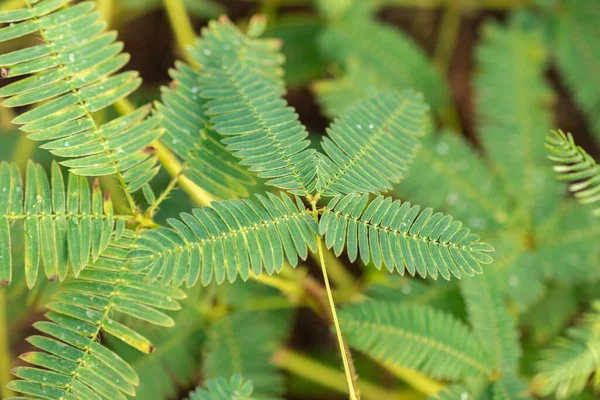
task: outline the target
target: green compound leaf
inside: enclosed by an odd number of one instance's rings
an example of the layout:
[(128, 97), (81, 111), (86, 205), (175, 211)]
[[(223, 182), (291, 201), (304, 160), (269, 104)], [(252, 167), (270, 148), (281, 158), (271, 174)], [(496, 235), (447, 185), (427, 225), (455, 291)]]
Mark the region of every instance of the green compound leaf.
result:
[(61, 170), (56, 161), (52, 165), (52, 171), (50, 181), (42, 167), (30, 161), (27, 166), (25, 185), (24, 186), (17, 166), (6, 162), (0, 163), (0, 244), (0, 281), (4, 284), (10, 284), (12, 275), (11, 236), (12, 225), (17, 221), (22, 221), (25, 252), (25, 272), (27, 284), (31, 289), (35, 283), (42, 265), (47, 279), (64, 281), (70, 267), (77, 277), (89, 260), (95, 261), (108, 244), (114, 230), (121, 231), (130, 217), (114, 215), (112, 203), (107, 191), (104, 195), (96, 181), (91, 192), (87, 178), (69, 174), (66, 190)]
[(452, 275), (459, 278), (464, 274), (470, 276), (483, 272), (480, 264), (489, 264), (493, 260), (487, 253), (493, 251), (493, 247), (481, 241), (479, 237), (450, 216), (432, 212), (431, 207), (421, 211), (419, 206), (380, 196), (369, 203), (368, 195), (351, 194), (344, 197), (334, 197), (325, 210), (319, 222), (319, 233), (325, 236), (325, 243), (328, 248), (333, 248), (336, 255), (341, 254), (345, 246), (352, 263), (359, 253), (362, 261), (366, 264), (371, 261), (379, 269), (383, 263), (391, 273), (395, 270), (402, 275), (407, 271), (411, 276), (417, 274), (423, 278), (430, 276), (435, 279), (439, 275), (448, 280)]
[(349, 345), (370, 355), (376, 359), (396, 365), (418, 370), (435, 378), (455, 380), (476, 375), (486, 375), (491, 372), (489, 358), (479, 341), (462, 322), (450, 315), (425, 306), (408, 306), (378, 301), (368, 301), (345, 307), (340, 313), (341, 326)]
[(328, 177), (317, 185), (317, 191), (326, 196), (354, 193), (379, 193), (391, 189), (393, 183), (398, 182), (414, 157), (419, 146), (419, 136), (424, 136), (428, 108), (423, 101), (421, 95), (413, 91), (405, 91), (401, 95), (393, 92), (380, 94), (356, 104), (336, 119), (328, 130), (328, 135), (322, 140), (322, 147), (331, 161), (328, 165)]
[(106, 399), (127, 400), (126, 395), (134, 396), (139, 380), (132, 367), (113, 351), (99, 343), (102, 333), (113, 336), (143, 353), (152, 353), (155, 349), (152, 343), (129, 325), (119, 322), (125, 316), (168, 328), (174, 322), (164, 311), (179, 310), (178, 300), (185, 298), (185, 294), (179, 289), (144, 283), (144, 274), (132, 270), (127, 255), (135, 245), (135, 232), (125, 231), (120, 239), (112, 241), (96, 261), (87, 266), (76, 279), (67, 280), (48, 307), (51, 311), (45, 314), (49, 321), (38, 322), (33, 326), (44, 335), (29, 336), (28, 341), (40, 350), (23, 354), (21, 358), (34, 367), (17, 367), (12, 372), (20, 379), (9, 383), (9, 389), (31, 397), (51, 399)]
[(300, 198), (295, 198), (295, 203), (286, 194), (279, 197), (269, 193), (267, 198), (257, 194), (260, 204), (246, 199), (214, 202), (208, 207), (193, 210), (191, 214), (181, 213), (181, 221), (172, 218), (167, 221), (174, 229), (160, 228), (145, 232), (138, 242), (141, 247), (130, 254), (140, 269), (148, 269), (148, 281), (160, 278), (165, 285), (170, 283), (178, 287), (184, 282), (191, 287), (199, 280), (205, 286), (214, 280), (220, 285), (227, 278), (231, 283), (240, 275), (246, 281), (251, 274), (260, 275), (263, 269), (269, 274), (280, 271), (284, 264), (284, 259), (293, 266), (297, 265), (299, 257), (306, 260), (309, 248), (316, 252), (316, 240), (314, 236), (318, 228), (312, 216), (306, 212)]
[[(558, 179), (570, 182), (569, 189), (580, 203), (585, 204), (589, 204), (594, 203), (600, 200), (600, 169), (595, 161), (586, 151), (576, 144), (570, 132), (566, 134), (561, 131), (554, 131), (552, 134), (546, 137), (546, 146), (550, 153), (548, 158), (556, 163), (553, 167), (554, 171), (558, 173)], [(600, 208), (597, 208), (592, 211), (594, 215), (600, 215)]]
[(252, 396), (253, 392), (253, 385), (251, 381), (244, 381), (241, 375), (233, 375), (229, 381), (222, 377), (218, 377), (207, 381), (206, 385), (206, 389), (198, 388), (194, 391), (190, 393), (188, 400), (258, 400)]
[(57, 156), (69, 158), (61, 163), (78, 175), (95, 176), (116, 174), (128, 192), (136, 191), (153, 178), (158, 171), (149, 144), (161, 135), (158, 118), (149, 118), (144, 121), (149, 109), (143, 107), (132, 114), (109, 122), (102, 126), (94, 121), (93, 113), (111, 106), (137, 89), (142, 82), (137, 73), (132, 71), (117, 73), (129, 60), (129, 55), (121, 52), (123, 44), (116, 41), (116, 32), (105, 32), (106, 23), (101, 21), (99, 12), (94, 10), (94, 2), (87, 1), (71, 6), (67, 0), (36, 2), (27, 0), (27, 8), (0, 14), (0, 19), (21, 21), (0, 29), (0, 42), (34, 33), (40, 37), (33, 46), (0, 55), (1, 77), (21, 77), (20, 79), (1, 88), (0, 98), (6, 98), (1, 104), (6, 107), (33, 105), (38, 106), (13, 119), (32, 140), (48, 142), (41, 146)]

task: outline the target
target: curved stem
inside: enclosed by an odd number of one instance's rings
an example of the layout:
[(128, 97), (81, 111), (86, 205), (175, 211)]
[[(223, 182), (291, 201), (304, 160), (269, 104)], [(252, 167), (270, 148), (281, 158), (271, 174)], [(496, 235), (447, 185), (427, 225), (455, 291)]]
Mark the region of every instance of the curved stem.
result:
[(186, 9), (182, 0), (164, 0), (164, 6), (166, 11), (178, 45), (186, 61), (193, 66), (197, 66), (197, 62), (189, 55), (186, 48), (194, 43), (195, 39), (195, 33)]
[[(289, 349), (279, 349), (273, 357), (272, 362), (280, 368), (289, 372), (297, 376), (301, 377), (338, 392), (345, 392), (345, 378), (341, 373), (325, 364)], [(365, 400), (409, 400), (423, 399), (423, 397), (415, 394), (401, 393), (399, 391), (387, 389), (361, 379), (359, 386)]]
[[(164, 192), (160, 197), (163, 201), (172, 189), (174, 189), (176, 183), (188, 194), (194, 203), (201, 206), (206, 206), (216, 199), (203, 189), (190, 180), (182, 174), (183, 166), (174, 154), (157, 139), (151, 145), (155, 148), (155, 152), (161, 164), (176, 182), (172, 182), (167, 188), (169, 192)], [(134, 106), (128, 99), (120, 99), (114, 105), (116, 110), (122, 115), (126, 115), (135, 110)], [(155, 205), (157, 208), (160, 203)]]
[[(331, 314), (331, 318), (335, 328), (336, 336), (344, 368), (350, 400), (360, 400), (360, 394), (357, 386), (357, 381), (355, 371), (350, 352), (347, 350), (345, 342), (342, 335), (329, 281), (323, 251), (321, 236), (315, 235), (317, 242), (317, 249), (328, 299), (329, 306)], [(315, 220), (318, 214), (315, 201), (311, 203)]]

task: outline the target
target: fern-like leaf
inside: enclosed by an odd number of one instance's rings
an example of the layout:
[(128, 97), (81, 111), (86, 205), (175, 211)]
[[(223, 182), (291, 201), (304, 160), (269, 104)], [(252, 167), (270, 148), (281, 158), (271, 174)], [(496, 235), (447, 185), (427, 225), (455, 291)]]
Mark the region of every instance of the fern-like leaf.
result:
[(469, 276), (482, 272), (481, 264), (488, 264), (493, 260), (487, 253), (493, 251), (493, 247), (483, 242), (459, 221), (453, 221), (451, 216), (435, 213), (429, 208), (421, 211), (419, 206), (379, 196), (369, 204), (368, 195), (351, 194), (344, 197), (334, 197), (328, 205), (321, 218), (319, 225), (319, 233), (325, 236), (326, 247), (334, 249), (335, 254), (339, 256), (346, 245), (350, 260), (354, 261), (359, 253), (362, 260), (365, 264), (371, 260), (378, 269), (384, 264), (390, 272), (396, 271), (402, 275), (407, 271), (414, 276), (417, 272), (421, 277), (431, 276), (435, 278), (439, 275), (449, 280), (452, 274), (459, 279), (463, 273)]
[(229, 20), (221, 20), (219, 25), (212, 25), (202, 33), (204, 42), (192, 53), (202, 66), (200, 82), (200, 95), (206, 99), (207, 114), (215, 131), (225, 137), (222, 141), (235, 156), (242, 158), (241, 165), (247, 166), (272, 185), (299, 195), (310, 195), (314, 187), (315, 169), (315, 150), (309, 148), (306, 129), (298, 120), (298, 116), (282, 97), (284, 93), (281, 64), (282, 56), (274, 51), (273, 42), (259, 42), (240, 34)]
[(569, 328), (565, 336), (559, 338), (547, 349), (542, 354), (541, 360), (537, 364), (537, 374), (534, 381), (539, 393), (545, 396), (555, 394), (560, 400), (581, 393), (590, 382), (595, 389), (600, 388), (600, 364), (598, 360), (598, 353), (600, 349), (600, 302), (594, 302), (592, 311), (585, 316), (579, 326)]
[(419, 370), (432, 377), (452, 380), (456, 380), (475, 375), (486, 375), (491, 372), (487, 356), (478, 340), (465, 325), (454, 317), (429, 307), (419, 306), (405, 306), (387, 302), (367, 301), (359, 304), (347, 306), (340, 312), (341, 326), (349, 345), (365, 352), (376, 359), (396, 365)]
[(524, 22), (525, 16), (517, 13), (506, 26), (493, 22), (485, 23), (482, 40), (476, 52), (479, 69), (475, 82), (477, 98), (477, 111), (479, 118), (479, 131), (483, 146), (498, 172), (503, 183), (509, 192), (517, 201), (518, 209), (523, 215), (520, 222), (523, 226), (530, 226), (554, 212), (559, 205), (560, 189), (547, 166), (546, 154), (540, 144), (551, 128), (551, 115), (552, 93), (544, 76), (547, 59), (541, 30)]
[(206, 385), (206, 389), (199, 388), (189, 394), (189, 400), (257, 400), (252, 396), (253, 392), (253, 385), (251, 381), (244, 381), (243, 377), (239, 375), (233, 375), (229, 381), (222, 377), (218, 377), (207, 381)]
[[(559, 179), (570, 182), (569, 189), (582, 204), (588, 204), (596, 202), (600, 200), (600, 169), (595, 161), (586, 151), (576, 144), (570, 132), (566, 134), (561, 131), (554, 131), (546, 137), (546, 147), (551, 153), (548, 158), (556, 163), (553, 168), (558, 174)], [(600, 208), (593, 209), (593, 214), (600, 215)]]
[(434, 208), (451, 214), (455, 217), (464, 221), (471, 229), (488, 230), (505, 224), (508, 220), (507, 210), (511, 201), (484, 161), (466, 141), (454, 132), (446, 131), (439, 134), (426, 136), (408, 173), (394, 191), (401, 198), (406, 198), (419, 203), (425, 203)]
[(213, 202), (211, 206), (193, 210), (192, 214), (181, 213), (182, 222), (175, 219), (167, 220), (173, 229), (161, 228), (146, 232), (139, 241), (141, 248), (132, 252), (130, 256), (135, 259), (140, 268), (149, 268), (148, 279), (152, 280), (161, 277), (164, 284), (172, 283), (177, 286), (186, 281), (188, 286), (192, 286), (200, 279), (202, 285), (207, 285), (213, 280), (221, 284), (227, 277), (230, 282), (234, 282), (239, 274), (244, 281), (249, 278), (251, 272), (257, 275), (261, 274), (263, 267), (269, 275), (280, 271), (284, 263), (284, 256), (291, 265), (296, 266), (299, 258), (306, 259), (309, 248), (316, 252), (316, 240), (314, 236), (318, 228), (313, 218), (306, 212), (300, 199), (296, 197), (295, 202), (286, 195), (279, 197), (269, 193), (268, 198), (258, 195), (261, 205), (249, 200)]
[(343, 113), (328, 129), (328, 135), (322, 140), (322, 147), (331, 160), (329, 173), (331, 177), (318, 185), (317, 189), (322, 195), (329, 196), (353, 193), (377, 193), (387, 191), (402, 177), (402, 173), (414, 157), (419, 146), (418, 137), (424, 135), (427, 118), (427, 107), (423, 101), (421, 95), (412, 91), (405, 91), (400, 95), (394, 92), (381, 94), (360, 102)]
[(460, 285), (466, 305), (469, 319), (473, 332), (483, 345), (491, 357), (491, 365), (503, 371), (512, 372), (516, 370), (521, 351), (518, 341), (518, 334), (514, 322), (505, 305), (496, 271), (494, 268), (488, 268), (485, 273), (473, 278), (461, 280)]
[(55, 155), (69, 159), (61, 163), (79, 175), (95, 176), (115, 174), (129, 193), (135, 191), (157, 174), (156, 161), (147, 147), (161, 135), (158, 117), (142, 121), (150, 109), (142, 108), (128, 116), (122, 117), (100, 126), (94, 121), (92, 114), (109, 106), (137, 89), (142, 82), (137, 73), (130, 71), (113, 75), (127, 63), (129, 56), (121, 52), (123, 44), (116, 41), (116, 32), (105, 32), (105, 23), (101, 21), (99, 12), (92, 12), (95, 3), (87, 1), (69, 7), (70, 0), (36, 2), (27, 0), (25, 9), (0, 12), (0, 22), (12, 22), (0, 30), (0, 42), (36, 33), (41, 38), (42, 43), (0, 56), (1, 77), (16, 77), (32, 75), (0, 88), (0, 98), (6, 98), (1, 105), (8, 107), (35, 105), (39, 106), (18, 116), (13, 122), (20, 125), (33, 141), (50, 141), (42, 146)]
[[(365, 13), (352, 13), (351, 15), (329, 24), (320, 39), (320, 45), (325, 55), (344, 66), (351, 62), (359, 63), (360, 69), (370, 75), (372, 85), (366, 86), (358, 80), (357, 85), (360, 92), (363, 88), (363, 97), (355, 97), (351, 99), (340, 99), (358, 101), (369, 95), (368, 90), (393, 90), (402, 91), (409, 88), (413, 88), (423, 92), (427, 102), (437, 114), (449, 101), (447, 86), (433, 65), (426, 58), (423, 52), (408, 38), (393, 28), (379, 22), (374, 19), (365, 17)], [(352, 84), (351, 80), (346, 82)]]
[(24, 354), (20, 357), (34, 367), (17, 367), (12, 371), (20, 380), (9, 383), (10, 389), (31, 397), (51, 399), (76, 399), (81, 398), (126, 400), (126, 395), (135, 395), (134, 387), (138, 384), (138, 378), (134, 371), (122, 358), (98, 342), (103, 332), (113, 336), (144, 353), (152, 353), (155, 349), (151, 342), (134, 330), (118, 321), (118, 313), (161, 326), (173, 326), (173, 320), (160, 310), (176, 310), (181, 308), (176, 300), (186, 297), (181, 290), (144, 283), (144, 274), (133, 270), (126, 256), (135, 246), (136, 234), (126, 230), (120, 239), (112, 242), (97, 260), (82, 271), (79, 278), (66, 282), (55, 296), (55, 302), (47, 304), (51, 311), (45, 315), (49, 320), (34, 324), (35, 328), (47, 336), (33, 335), (27, 340), (40, 350)]
[(116, 224), (117, 236), (123, 231), (126, 221), (131, 217), (114, 215), (112, 203), (107, 193), (103, 194), (96, 181), (91, 194), (87, 178), (70, 174), (66, 191), (61, 170), (57, 163), (52, 164), (51, 180), (49, 181), (43, 167), (30, 161), (27, 166), (24, 191), (20, 174), (17, 166), (6, 162), (0, 163), (0, 185), (1, 189), (0, 202), (0, 282), (5, 285), (10, 283), (12, 274), (11, 235), (12, 225), (17, 221), (23, 221), (25, 252), (25, 270), (27, 285), (31, 288), (36, 282), (40, 266), (43, 265), (46, 276), (50, 281), (59, 278), (62, 282), (66, 278), (69, 265), (77, 276), (90, 258), (95, 261), (108, 244)]
[(565, 0), (560, 2), (560, 10), (558, 14), (555, 46), (558, 70), (573, 94), (574, 99), (585, 114), (596, 137), (600, 139), (600, 94), (598, 90), (600, 86), (600, 45), (597, 40), (590, 40), (590, 38), (597, 38), (600, 33), (598, 22), (600, 18), (600, 4), (594, 0)]
[[(254, 395), (262, 400), (282, 400), (285, 389), (283, 374), (271, 362), (274, 353), (281, 345), (289, 330), (290, 316), (288, 310), (269, 310), (267, 311), (239, 311), (226, 316), (218, 321), (211, 327), (206, 345), (205, 360), (203, 368), (204, 375), (210, 378), (235, 374), (241, 374), (254, 383)], [(243, 330), (246, 334), (240, 335)], [(252, 329), (247, 328), (252, 325)]]
[(248, 187), (254, 184), (255, 180), (251, 174), (239, 165), (239, 161), (224, 148), (220, 141), (221, 137), (212, 130), (208, 124), (205, 103), (199, 96), (200, 87), (198, 82), (199, 72), (183, 63), (176, 63), (177, 69), (171, 70), (170, 74), (173, 79), (173, 88), (162, 87), (162, 104), (158, 104), (157, 108), (162, 117), (162, 124), (165, 129), (165, 133), (160, 140), (184, 162), (183, 175), (188, 178), (216, 198), (248, 197)]
[[(108, 337), (106, 342), (108, 347), (121, 356), (133, 369), (139, 378), (139, 385), (136, 389), (136, 398), (147, 399), (158, 398), (163, 399), (176, 397), (182, 387), (188, 387), (193, 384), (195, 376), (199, 368), (201, 353), (197, 350), (204, 344), (206, 336), (205, 331), (207, 320), (192, 306), (199, 302), (199, 291), (190, 292), (191, 297), (181, 302), (182, 310), (170, 312), (175, 322), (175, 326), (168, 329), (158, 326), (149, 326), (143, 321), (132, 321), (130, 327), (149, 339), (157, 349), (151, 355), (141, 353), (115, 337)], [(164, 379), (156, 379), (157, 375)]]

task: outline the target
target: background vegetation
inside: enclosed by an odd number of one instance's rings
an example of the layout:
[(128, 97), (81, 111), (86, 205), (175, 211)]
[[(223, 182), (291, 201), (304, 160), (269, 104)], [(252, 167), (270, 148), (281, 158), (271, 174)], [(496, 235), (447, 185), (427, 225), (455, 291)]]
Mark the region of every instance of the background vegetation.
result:
[[(445, 399), (596, 398), (592, 387), (598, 385), (598, 307), (594, 301), (600, 293), (600, 226), (586, 206), (575, 202), (553, 172), (543, 140), (554, 128), (573, 133), (576, 141), (595, 156), (600, 133), (600, 1), (593, 0), (283, 0), (243, 1), (189, 0), (184, 2), (152, 0), (97, 0), (97, 7), (132, 57), (126, 69), (139, 72), (144, 84), (127, 100), (93, 115), (99, 121), (108, 121), (136, 106), (159, 101), (155, 108), (167, 116), (175, 105), (168, 96), (181, 88), (170, 81), (185, 81), (187, 69), (174, 61), (195, 62), (182, 48), (193, 44), (207, 22), (224, 14), (243, 30), (263, 24), (252, 15), (266, 15), (265, 37), (280, 38), (285, 59), (286, 100), (295, 108), (315, 147), (331, 121), (358, 101), (385, 90), (417, 89), (432, 109), (428, 132), (406, 178), (393, 188), (392, 196), (450, 214), (495, 246), (494, 263), (484, 268), (484, 274), (445, 281), (389, 274), (377, 259), (351, 262), (326, 236), (327, 260), (342, 327), (353, 355), (363, 399)], [(346, 396), (346, 381), (340, 365), (318, 261), (310, 257), (294, 269), (288, 268), (271, 278), (189, 289), (186, 298), (176, 289), (164, 295), (181, 303), (181, 311), (167, 311), (176, 324), (168, 328), (127, 321), (152, 341), (157, 350), (147, 356), (108, 335), (101, 341), (122, 356), (139, 376), (138, 399), (185, 398), (192, 389), (214, 378), (241, 375), (253, 384), (256, 399), (340, 399)], [(37, 333), (31, 325), (42, 318), (61, 283), (38, 279), (32, 288), (23, 268), (24, 243), (14, 240), (13, 284), (0, 288), (0, 399), (14, 394), (3, 386), (12, 379), (9, 369), (23, 364), (33, 347), (24, 338)], [(263, 182), (228, 164), (227, 174), (238, 176), (236, 185), (189, 174), (160, 206), (155, 222), (162, 223), (214, 198), (246, 197), (264, 191)], [(10, 122), (28, 108), (0, 106), (0, 159), (15, 162), (25, 174), (29, 158), (42, 165), (50, 174), (52, 156)], [(162, 146), (177, 154), (178, 117), (165, 119)], [(163, 167), (151, 184), (156, 194), (170, 185), (174, 162), (160, 158)], [(102, 177), (99, 184), (111, 191), (116, 212), (126, 209), (127, 199), (112, 178)], [(0, 56), (33, 43), (31, 36), (0, 44)], [(210, 137), (196, 155), (198, 172), (211, 149)], [(21, 7), (22, 0), (0, 0), (0, 11)], [(194, 191), (189, 181), (199, 183), (206, 191)], [(0, 90), (14, 79), (0, 79)], [(234, 378), (232, 386), (244, 384)]]

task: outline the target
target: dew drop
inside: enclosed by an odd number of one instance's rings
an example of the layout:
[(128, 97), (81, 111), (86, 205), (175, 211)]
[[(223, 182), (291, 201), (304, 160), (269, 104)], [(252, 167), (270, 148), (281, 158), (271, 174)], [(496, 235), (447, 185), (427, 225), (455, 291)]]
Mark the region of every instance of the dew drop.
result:
[(362, 126), (359, 124), (356, 125), (358, 129), (362, 129)]
[(447, 143), (442, 141), (441, 141), (437, 144), (436, 149), (437, 153), (440, 155), (447, 155), (449, 152), (449, 147)]
[(465, 392), (462, 392), (460, 396), (460, 400), (467, 400), (469, 399), (469, 395)]
[(69, 54), (68, 58), (70, 62), (74, 62), (75, 60), (75, 58), (73, 54)]
[(402, 293), (407, 295), (411, 293), (412, 292), (412, 288), (409, 284), (405, 284), (402, 288)]
[(203, 52), (206, 56), (210, 56), (212, 53), (213, 52), (209, 49), (204, 49)]
[(452, 193), (448, 194), (446, 201), (448, 205), (453, 206), (451, 205), (455, 205), (458, 200), (458, 195), (455, 193)]
[(369, 129), (373, 129), (374, 127), (374, 125), (373, 124), (369, 124)]
[(66, 147), (70, 146), (69, 145), (69, 142), (65, 142), (64, 145)]

